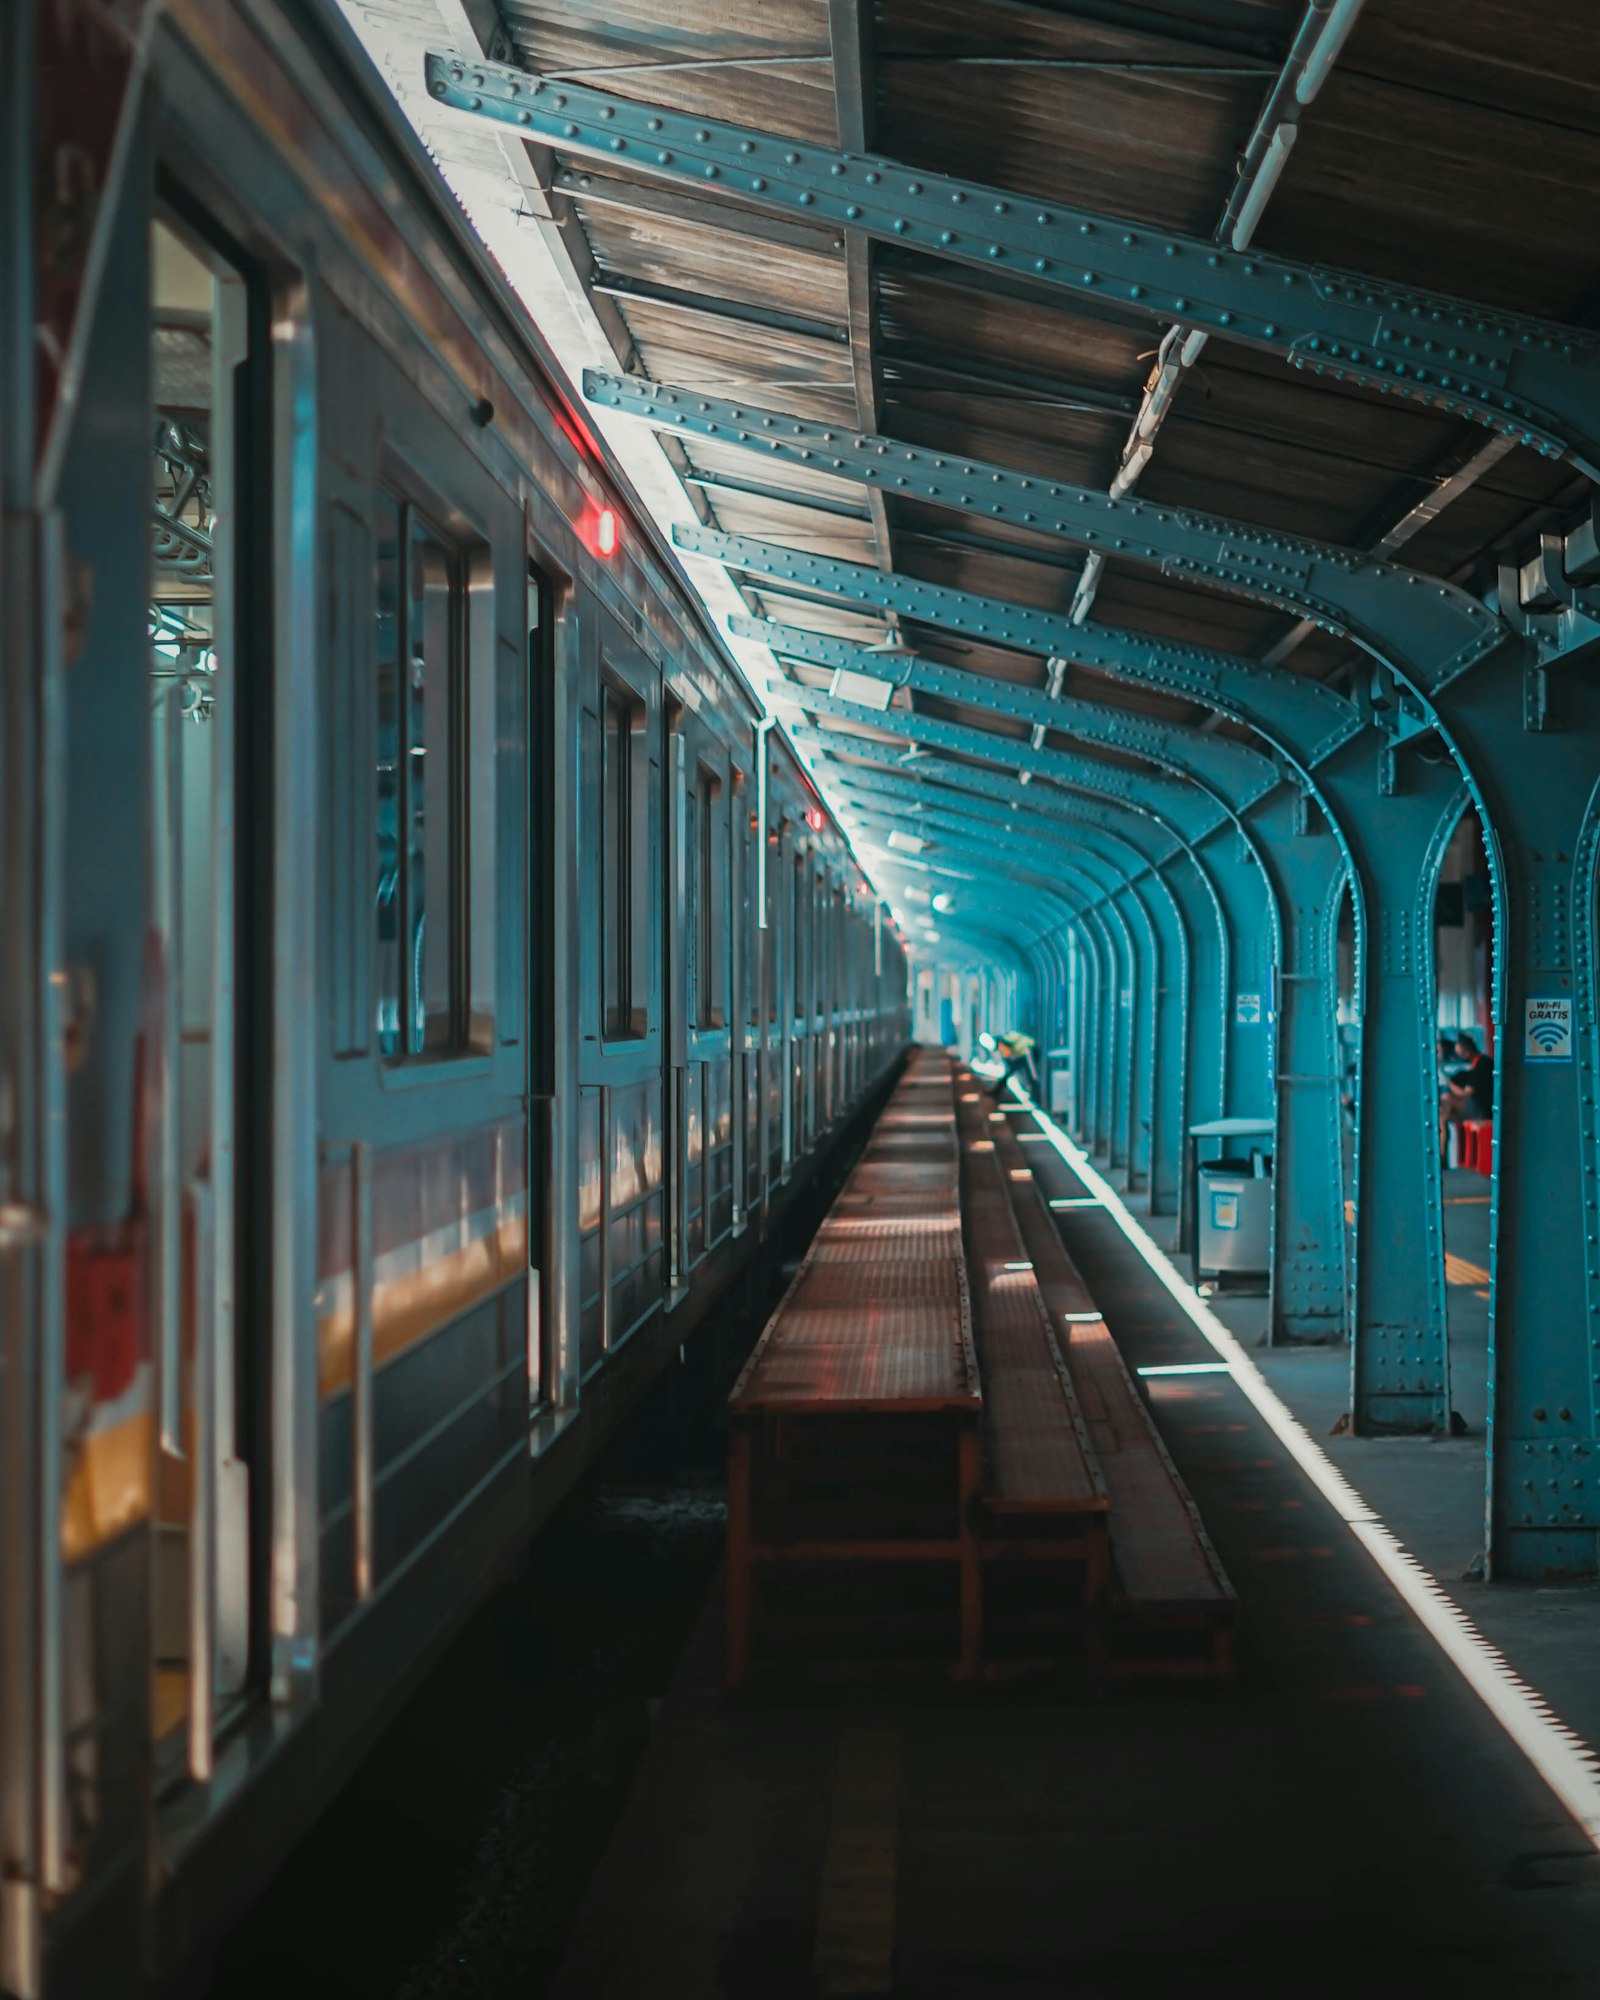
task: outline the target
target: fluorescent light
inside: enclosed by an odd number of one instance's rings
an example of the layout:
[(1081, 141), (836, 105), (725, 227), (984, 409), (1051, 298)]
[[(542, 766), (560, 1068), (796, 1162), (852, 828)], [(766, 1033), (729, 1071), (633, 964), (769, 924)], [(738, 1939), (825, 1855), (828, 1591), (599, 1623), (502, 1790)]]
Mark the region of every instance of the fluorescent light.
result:
[(830, 695), (848, 700), (879, 710), (887, 710), (894, 692), (894, 685), (887, 680), (842, 667), (835, 670), (829, 688)]
[(887, 835), (887, 845), (891, 849), (912, 854), (919, 854), (927, 843), (920, 837), (898, 829), (894, 829)]

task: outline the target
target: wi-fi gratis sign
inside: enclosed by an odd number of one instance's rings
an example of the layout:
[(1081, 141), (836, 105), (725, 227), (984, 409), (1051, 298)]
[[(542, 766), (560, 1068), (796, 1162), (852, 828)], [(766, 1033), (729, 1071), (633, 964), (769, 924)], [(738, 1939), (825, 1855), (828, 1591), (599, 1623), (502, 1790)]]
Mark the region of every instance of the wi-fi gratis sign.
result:
[(1572, 999), (1568, 996), (1528, 997), (1525, 1001), (1524, 1036), (1524, 1060), (1530, 1063), (1572, 1062)]

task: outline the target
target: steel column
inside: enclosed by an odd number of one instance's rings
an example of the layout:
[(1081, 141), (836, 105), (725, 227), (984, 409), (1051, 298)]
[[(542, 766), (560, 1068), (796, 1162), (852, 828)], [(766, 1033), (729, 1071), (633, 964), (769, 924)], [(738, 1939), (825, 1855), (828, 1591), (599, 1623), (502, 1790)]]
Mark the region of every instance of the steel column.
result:
[[(1487, 837), (1501, 892), (1495, 943), (1494, 1012), (1498, 1025), (1491, 1320), (1491, 1412), (1487, 1545), (1493, 1575), (1528, 1579), (1595, 1572), (1600, 1523), (1600, 1203), (1600, 1123), (1596, 1103), (1600, 1032), (1596, 1003), (1597, 858), (1600, 854), (1600, 647), (1593, 646), (1543, 667), (1512, 661), (1471, 676), (1451, 691), (1451, 724), (1482, 774)], [(1571, 1020), (1570, 1041), (1559, 1036), (1564, 1014)]]
[(1348, 871), (1345, 849), (1307, 795), (1280, 789), (1249, 815), (1276, 886), (1283, 917), (1282, 944), (1273, 1000), (1275, 1051), (1272, 1103), (1276, 1120), (1274, 1151), (1274, 1223), (1268, 1339), (1342, 1341), (1347, 1327), (1343, 1154), (1338, 1061), (1336, 932)]

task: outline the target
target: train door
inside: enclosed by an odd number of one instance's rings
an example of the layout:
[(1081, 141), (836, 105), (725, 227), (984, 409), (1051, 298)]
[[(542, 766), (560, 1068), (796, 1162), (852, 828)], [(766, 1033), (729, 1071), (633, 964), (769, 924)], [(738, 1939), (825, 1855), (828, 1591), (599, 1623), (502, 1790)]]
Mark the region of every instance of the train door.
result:
[(667, 971), (669, 1156), (672, 1163), (670, 1276), (674, 1291), (687, 1282), (689, 1273), (731, 1225), (731, 1088), (729, 1038), (730, 766), (721, 744), (692, 708), (674, 701), (669, 710), (668, 966)]
[(239, 1160), (258, 1161), (262, 1149), (246, 1144), (239, 1081), (250, 987), (241, 977), (247, 943), (238, 888), (253, 877), (239, 808), (239, 716), (260, 693), (243, 684), (249, 672), (244, 495), (253, 368), (251, 295), (243, 276), (200, 235), (170, 215), (157, 215), (151, 234), (152, 546), (149, 599), (147, 844), (151, 922), (143, 1081), (152, 1224), (152, 1289), (159, 1415), (155, 1515), (152, 1711), (158, 1758), (209, 1777), (217, 1721), (244, 1687), (249, 1639), (249, 1486), (238, 1433)]
[(669, 1285), (664, 1086), (668, 1071), (662, 1034), (662, 751), (659, 674), (614, 625), (605, 621), (598, 660), (586, 666), (586, 699), (580, 718), (578, 906), (585, 913), (580, 945), (583, 990), (578, 1120), (580, 1364), (585, 1379), (658, 1307)]

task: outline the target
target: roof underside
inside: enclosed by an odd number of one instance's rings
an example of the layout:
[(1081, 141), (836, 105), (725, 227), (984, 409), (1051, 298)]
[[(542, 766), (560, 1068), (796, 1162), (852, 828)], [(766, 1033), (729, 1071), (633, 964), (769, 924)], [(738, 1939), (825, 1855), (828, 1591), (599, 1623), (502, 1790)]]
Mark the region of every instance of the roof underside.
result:
[[(1252, 132), (1306, 19), (1304, 0), (762, 0), (611, 0), (502, 0), (500, 19), (521, 65), (661, 105), (1221, 240)], [(1118, 474), (1165, 329), (915, 253), (557, 154), (541, 156), (623, 365), (653, 378), (1106, 490)], [(1567, 9), (1557, 32), (1533, 35), (1522, 0), (1365, 0), (1255, 225), (1252, 247), (1584, 325), (1600, 318), (1600, 245), (1589, 216), (1600, 168), (1600, 9)], [(1404, 523), (1404, 563), (1479, 589), (1589, 500), (1572, 465), (1501, 444), (1467, 421), (1312, 374), (1213, 335), (1169, 404), (1136, 482), (1140, 496), (1369, 550)], [(1066, 543), (866, 490), (850, 480), (769, 466), (734, 448), (675, 438), (666, 446), (702, 520), (725, 530), (1057, 612), (1073, 605), (1085, 557)], [(1319, 678), (1351, 676), (1354, 650), (1275, 611), (1110, 558), (1094, 592), (1095, 620), (1262, 655)], [(744, 599), (758, 615), (871, 644), (892, 635), (884, 617), (743, 577)], [(897, 635), (930, 660), (1039, 688), (1047, 662), (907, 626)], [(1208, 712), (1075, 666), (1060, 691), (1215, 728)], [(902, 690), (895, 702), (993, 729), (999, 766), (1019, 725)], [(1431, 517), (1409, 520), (1445, 478), (1473, 465)]]

